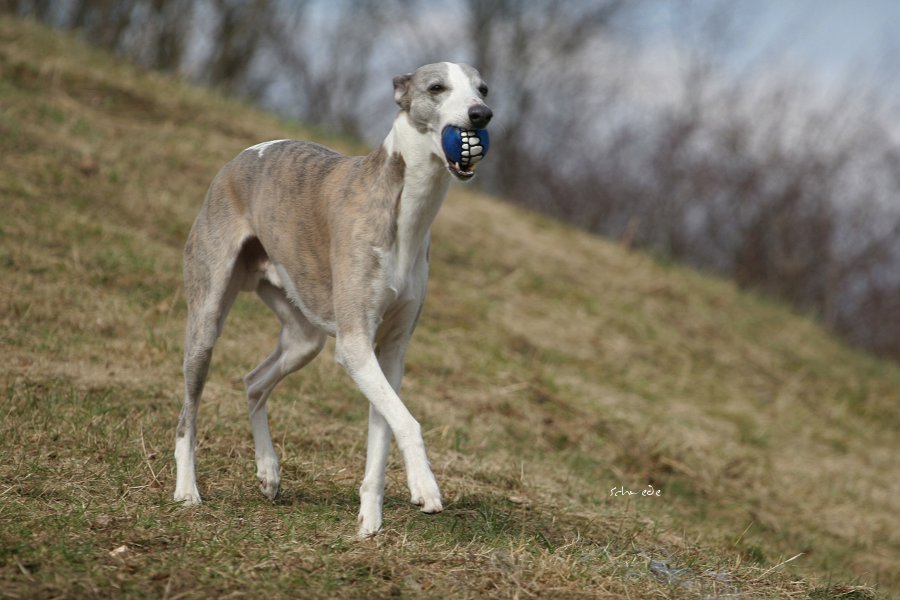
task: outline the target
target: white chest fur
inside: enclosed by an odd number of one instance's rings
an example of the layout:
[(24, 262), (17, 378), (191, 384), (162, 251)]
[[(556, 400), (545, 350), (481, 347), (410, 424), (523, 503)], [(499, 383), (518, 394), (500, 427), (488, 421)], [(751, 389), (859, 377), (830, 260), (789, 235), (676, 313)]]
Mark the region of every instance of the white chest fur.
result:
[(399, 151), (405, 162), (404, 185), (399, 204), (397, 219), (397, 232), (394, 242), (390, 247), (377, 249), (381, 264), (382, 278), (376, 285), (387, 291), (387, 300), (403, 296), (410, 291), (415, 295), (424, 287), (424, 281), (418, 281), (427, 277), (427, 251), (430, 238), (430, 228), (446, 196), (451, 177), (439, 157), (435, 153), (431, 136), (421, 134), (413, 128), (403, 114), (396, 119), (391, 131), (383, 144), (389, 154)]

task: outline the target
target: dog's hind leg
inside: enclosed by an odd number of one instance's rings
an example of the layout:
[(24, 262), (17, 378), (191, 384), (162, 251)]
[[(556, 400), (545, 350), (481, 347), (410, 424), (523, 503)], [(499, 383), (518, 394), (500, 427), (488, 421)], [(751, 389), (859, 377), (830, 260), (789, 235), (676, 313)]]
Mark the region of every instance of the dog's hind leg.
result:
[(269, 396), (278, 383), (287, 375), (303, 367), (319, 354), (324, 344), (325, 336), (311, 324), (288, 299), (283, 291), (264, 280), (257, 289), (257, 294), (278, 317), (283, 325), (276, 350), (244, 378), (247, 389), (248, 405), (254, 440), (257, 475), (262, 493), (273, 501), (278, 493), (280, 482), (278, 459), (273, 445), (269, 428), (266, 404)]
[(238, 242), (233, 249), (204, 245), (195, 225), (188, 239), (185, 252), (185, 296), (187, 303), (187, 324), (185, 337), (183, 366), (185, 385), (184, 401), (177, 426), (175, 450), (176, 470), (176, 484), (174, 499), (189, 505), (197, 504), (201, 501), (196, 482), (195, 455), (198, 407), (209, 369), (213, 348), (223, 328), (225, 319), (240, 289), (245, 275), (238, 259), (241, 247)]

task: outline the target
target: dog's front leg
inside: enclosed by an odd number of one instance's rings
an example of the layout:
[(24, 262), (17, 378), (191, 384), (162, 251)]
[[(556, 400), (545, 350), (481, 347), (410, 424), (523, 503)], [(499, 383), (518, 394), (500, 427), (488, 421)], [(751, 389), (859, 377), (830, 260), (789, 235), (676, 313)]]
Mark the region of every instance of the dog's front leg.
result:
[(385, 479), (385, 471), (389, 455), (391, 439), (391, 429), (387, 422), (371, 402), (369, 408), (368, 435), (365, 475), (359, 490), (360, 496), (360, 509), (358, 517), (359, 530), (358, 537), (365, 538), (377, 533), (382, 525), (382, 514)]
[[(389, 456), (391, 439), (391, 428), (383, 417), (370, 402), (368, 428), (368, 438), (365, 474), (360, 488), (359, 537), (364, 538), (376, 533), (381, 528), (385, 478), (385, 471)], [(376, 354), (381, 369), (394, 391), (399, 395), (404, 372), (405, 353), (418, 313), (418, 305), (410, 305), (406, 310), (400, 312), (397, 325), (384, 332), (379, 332)]]
[[(412, 501), (421, 506), (424, 513), (436, 513), (442, 510), (440, 492), (428, 462), (419, 424), (411, 415), (381, 369), (375, 354), (372, 341), (363, 335), (339, 335), (337, 341), (337, 358), (369, 401), (372, 407), (383, 419), (393, 433), (403, 457)], [(365, 526), (366, 513), (377, 513), (378, 517), (371, 520), (371, 525), (380, 527), (381, 509), (378, 488), (383, 489), (383, 473), (390, 438), (377, 417), (372, 421), (370, 409), (370, 435), (369, 450), (373, 459), (371, 467), (367, 464), (366, 478), (372, 485), (365, 486), (360, 515), (362, 519), (360, 534), (364, 534), (363, 526), (371, 533), (378, 529)]]

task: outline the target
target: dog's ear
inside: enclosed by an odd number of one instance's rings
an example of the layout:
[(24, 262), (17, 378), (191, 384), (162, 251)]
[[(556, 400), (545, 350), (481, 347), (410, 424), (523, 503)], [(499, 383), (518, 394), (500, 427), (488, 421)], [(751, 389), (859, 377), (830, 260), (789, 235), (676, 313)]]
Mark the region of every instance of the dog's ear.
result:
[(398, 75), (393, 78), (394, 97), (396, 103), (405, 111), (409, 111), (411, 102), (409, 90), (410, 84), (413, 74), (411, 73), (400, 75)]

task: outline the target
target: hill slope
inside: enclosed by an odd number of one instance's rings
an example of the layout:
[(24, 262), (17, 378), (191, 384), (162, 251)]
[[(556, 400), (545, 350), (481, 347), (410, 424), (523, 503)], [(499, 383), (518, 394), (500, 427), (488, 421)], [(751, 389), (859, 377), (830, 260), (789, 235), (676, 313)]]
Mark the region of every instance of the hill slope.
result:
[[(249, 295), (238, 300), (217, 350), (201, 410), (198, 465), (203, 507), (188, 511), (170, 503), (174, 480), (172, 445), (180, 397), (180, 350), (185, 307), (179, 293), (181, 248), (189, 227), (215, 171), (244, 147), (266, 139), (309, 136), (348, 152), (361, 150), (160, 75), (146, 74), (32, 24), (0, 19), (0, 307), (4, 420), (0, 438), (0, 593), (11, 597), (136, 595), (201, 597), (239, 593), (303, 596), (524, 596), (865, 598), (900, 592), (899, 368), (849, 350), (810, 321), (723, 282), (670, 266), (456, 186), (435, 225), (430, 296), (410, 353), (404, 397), (424, 428), (447, 510), (429, 518), (405, 502), (404, 477), (395, 452), (389, 471), (384, 532), (373, 541), (354, 543), (356, 492), (363, 466), (366, 404), (327, 350), (313, 365), (283, 382), (270, 401), (272, 428), (283, 463), (283, 496), (272, 505), (257, 492), (241, 377), (274, 348), (278, 322)], [(613, 489), (641, 491), (653, 486), (658, 497), (610, 495)]]

